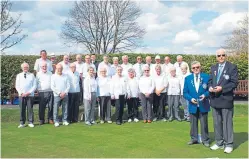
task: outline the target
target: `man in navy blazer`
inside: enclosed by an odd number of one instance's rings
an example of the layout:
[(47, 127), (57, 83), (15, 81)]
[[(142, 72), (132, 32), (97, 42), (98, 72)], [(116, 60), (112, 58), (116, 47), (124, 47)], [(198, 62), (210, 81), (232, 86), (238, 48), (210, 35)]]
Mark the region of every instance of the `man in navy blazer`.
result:
[(191, 67), (193, 73), (185, 78), (184, 88), (183, 93), (184, 98), (189, 102), (189, 108), (190, 118), (191, 128), (190, 133), (191, 139), (189, 143), (188, 141), (188, 145), (198, 144), (198, 119), (200, 119), (201, 127), (201, 139), (204, 146), (209, 147), (209, 142), (208, 121), (208, 112), (210, 111), (209, 94), (208, 87), (209, 75), (204, 73), (201, 73), (201, 66), (200, 62), (196, 61), (192, 62)]
[(208, 85), (210, 93), (210, 100), (212, 108), (214, 125), (215, 138), (216, 144), (209, 148), (212, 150), (223, 149), (225, 148), (224, 153), (231, 153), (233, 150), (233, 109), (234, 105), (233, 100), (234, 90), (238, 84), (238, 71), (237, 66), (227, 61), (226, 60), (226, 54), (224, 49), (220, 49), (216, 51), (216, 56), (218, 63), (211, 67), (211, 71), (209, 83)]

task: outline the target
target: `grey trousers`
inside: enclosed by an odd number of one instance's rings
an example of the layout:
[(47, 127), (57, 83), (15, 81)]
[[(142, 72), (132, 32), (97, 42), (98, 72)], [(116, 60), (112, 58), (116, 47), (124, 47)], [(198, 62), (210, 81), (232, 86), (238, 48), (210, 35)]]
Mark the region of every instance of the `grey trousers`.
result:
[(111, 97), (109, 96), (100, 96), (100, 120), (112, 121), (111, 120)]
[(179, 114), (179, 104), (180, 96), (178, 95), (168, 95), (168, 113), (169, 119), (173, 119), (173, 113), (176, 119), (180, 119)]
[(42, 122), (43, 123), (45, 119), (44, 120), (46, 105), (48, 105), (48, 114), (47, 116), (48, 120), (53, 120), (53, 110), (54, 96), (52, 91), (50, 92), (39, 92), (39, 118), (40, 122)]
[(97, 93), (93, 92), (91, 94), (91, 100), (84, 99), (84, 110), (85, 118), (85, 122), (91, 122), (95, 121), (94, 119), (94, 115), (96, 103), (96, 94)]
[(216, 144), (219, 146), (225, 145), (227, 147), (233, 147), (233, 114), (234, 110), (233, 108), (229, 109), (219, 109), (213, 108), (212, 111), (213, 109), (214, 129)]
[(53, 113), (54, 122), (59, 122), (58, 116), (59, 110), (59, 106), (62, 105), (62, 118), (63, 122), (67, 122), (68, 110), (68, 97), (67, 95), (62, 99), (58, 96), (54, 96), (54, 100)]
[(189, 119), (189, 112), (188, 107), (189, 103), (188, 102), (183, 96), (182, 94), (180, 97), (180, 100), (181, 104), (184, 108), (184, 117), (185, 119)]
[(191, 127), (190, 132), (191, 139), (193, 142), (197, 142), (198, 140), (198, 119), (200, 119), (201, 131), (201, 139), (203, 143), (209, 143), (209, 139), (208, 124), (208, 113), (203, 113), (199, 111), (199, 108), (197, 108), (197, 112), (194, 114), (190, 113), (190, 123)]
[(144, 94), (140, 93), (140, 96), (142, 108), (142, 114), (143, 120), (151, 120), (152, 118), (152, 110), (153, 98), (153, 94), (150, 94), (150, 95), (147, 99)]
[(28, 121), (29, 123), (33, 123), (34, 119), (33, 106), (33, 98), (35, 97), (30, 97), (31, 96), (27, 97), (19, 97), (19, 101), (20, 113), (20, 124), (25, 124), (26, 120), (26, 108), (27, 106), (27, 111)]

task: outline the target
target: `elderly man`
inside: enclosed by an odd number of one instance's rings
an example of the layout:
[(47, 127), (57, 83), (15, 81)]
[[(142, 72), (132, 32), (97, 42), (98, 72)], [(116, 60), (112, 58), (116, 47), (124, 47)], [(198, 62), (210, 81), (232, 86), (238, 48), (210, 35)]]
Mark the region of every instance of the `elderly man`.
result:
[(37, 74), (36, 79), (37, 77), (37, 87), (39, 94), (39, 115), (40, 125), (44, 124), (44, 120), (46, 105), (48, 105), (48, 116), (47, 114), (48, 122), (51, 124), (53, 124), (53, 106), (54, 98), (53, 93), (51, 89), (51, 80), (52, 72), (48, 71), (47, 70), (47, 63), (45, 62), (44, 61), (41, 65), (41, 69)]
[(50, 59), (52, 64), (53, 71), (51, 72), (54, 73), (56, 69), (56, 64), (57, 62), (56, 57), (54, 53), (51, 53), (50, 55)]
[(47, 70), (51, 72), (53, 71), (53, 69), (52, 62), (47, 58), (47, 54), (46, 50), (41, 50), (40, 53), (41, 58), (37, 59), (34, 66), (34, 70), (37, 72), (39, 72), (39, 71), (41, 68), (41, 64), (44, 62), (48, 63), (47, 64)]
[(72, 123), (77, 122), (78, 122), (78, 117), (80, 101), (80, 75), (76, 70), (76, 65), (75, 63), (71, 63), (70, 66), (70, 71), (68, 72), (69, 84), (70, 82), (70, 87), (68, 95), (68, 122)]
[(63, 68), (63, 72), (61, 72), (65, 74), (69, 71), (70, 71), (69, 67), (70, 69), (69, 56), (68, 55), (64, 55), (63, 60), (64, 61), (59, 62), (59, 65), (60, 63)]
[(110, 58), (106, 55), (103, 56), (103, 61), (100, 63), (99, 64), (98, 68), (99, 68), (98, 72), (98, 76), (100, 76), (100, 68), (105, 68), (106, 70), (106, 76), (111, 77), (112, 75), (112, 70), (111, 65), (108, 61), (109, 59)]
[(169, 76), (170, 74), (170, 68), (174, 66), (174, 65), (170, 62), (171, 60), (169, 56), (166, 56), (164, 59), (164, 64), (162, 64), (162, 69), (166, 76)]
[(150, 70), (150, 75), (152, 75), (152, 71), (154, 71), (152, 69), (153, 65), (152, 62), (151, 64), (152, 60), (151, 56), (146, 56), (145, 60), (147, 65), (149, 66)]
[(27, 63), (23, 63), (21, 66), (23, 72), (19, 73), (16, 78), (16, 81), (15, 86), (19, 96), (20, 117), (20, 124), (17, 128), (21, 128), (25, 127), (26, 115), (26, 108), (27, 106), (28, 122), (29, 122), (28, 126), (30, 127), (34, 127), (33, 120), (34, 122), (33, 105), (34, 92), (37, 87), (37, 85), (35, 77), (32, 73), (29, 72), (29, 66)]
[(139, 56), (137, 58), (137, 63), (133, 65), (133, 69), (135, 70), (135, 75), (138, 80), (143, 74), (143, 70), (142, 69), (144, 64), (142, 62), (142, 58), (143, 57)]
[(56, 67), (56, 73), (52, 75), (51, 80), (51, 88), (53, 92), (54, 96), (53, 115), (54, 122), (54, 126), (57, 127), (59, 126), (58, 111), (59, 113), (59, 106), (62, 105), (62, 115), (63, 125), (69, 125), (68, 120), (67, 122), (68, 112), (68, 94), (70, 87), (70, 83), (67, 75), (62, 73), (63, 71), (63, 67), (61, 64), (57, 64)]
[(238, 71), (237, 66), (227, 61), (226, 60), (226, 53), (224, 49), (219, 49), (216, 53), (216, 58), (218, 63), (212, 66), (211, 69), (210, 80), (208, 85), (211, 99), (210, 99), (213, 110), (214, 128), (216, 144), (211, 147), (211, 150), (223, 149), (225, 146), (224, 153), (231, 153), (233, 150), (233, 115), (234, 111), (233, 94), (234, 96), (233, 90), (237, 87), (238, 83)]
[(122, 74), (126, 79), (128, 76), (128, 71), (131, 67), (132, 69), (132, 63), (131, 65), (128, 61), (128, 57), (129, 56), (126, 55), (122, 56), (122, 58), (123, 64), (122, 62), (121, 66), (123, 69)]
[(83, 66), (84, 62), (82, 61), (82, 57), (79, 53), (77, 56), (76, 54), (76, 61), (74, 62), (76, 66), (76, 71), (79, 73), (80, 77), (80, 92), (81, 96), (79, 97), (80, 99), (79, 98), (80, 106), (83, 102), (83, 89), (82, 85), (83, 85), (82, 81), (83, 73)]
[(183, 57), (180, 55), (177, 56), (177, 61), (174, 65), (174, 66), (176, 69), (176, 73), (179, 77), (180, 76), (182, 75), (181, 66), (182, 64), (186, 64), (188, 68), (187, 69), (188, 73), (189, 71), (190, 73), (189, 66), (186, 62), (183, 61)]
[(198, 142), (198, 119), (200, 119), (201, 129), (201, 139), (204, 146), (209, 147), (209, 143), (208, 124), (208, 113), (210, 110), (210, 106), (208, 97), (209, 97), (208, 87), (207, 87), (209, 79), (209, 75), (204, 73), (201, 73), (201, 67), (200, 62), (196, 61), (195, 61), (191, 63), (191, 65), (193, 74), (190, 75), (185, 78), (183, 93), (184, 98), (189, 101), (189, 111), (190, 115), (191, 131), (190, 130), (191, 141), (187, 143), (190, 145), (197, 144)]

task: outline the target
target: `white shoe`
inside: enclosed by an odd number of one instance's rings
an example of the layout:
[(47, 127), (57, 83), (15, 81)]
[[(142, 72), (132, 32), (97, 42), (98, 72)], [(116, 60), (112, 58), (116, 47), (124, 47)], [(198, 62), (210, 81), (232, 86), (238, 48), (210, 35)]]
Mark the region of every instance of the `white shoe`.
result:
[(136, 117), (134, 120), (135, 122), (139, 122), (139, 121)]
[(91, 124), (96, 124), (96, 122), (94, 121), (92, 121)]
[(154, 122), (157, 121), (157, 118), (154, 118), (153, 120)]
[(21, 124), (17, 127), (20, 128), (24, 128), (26, 126), (23, 124)]
[(99, 122), (102, 124), (104, 124), (104, 121), (102, 120)]
[(224, 149), (224, 146), (219, 146), (215, 144), (209, 148), (212, 150)]
[(163, 118), (162, 121), (167, 122), (167, 119), (165, 118)]
[(233, 149), (232, 147), (225, 147), (224, 153), (230, 153), (234, 150)]
[(113, 122), (111, 121), (106, 121), (110, 124)]
[(35, 124), (31, 123), (27, 125), (32, 128), (35, 126), (33, 125)]
[(59, 123), (57, 122), (55, 122), (54, 125), (55, 127), (59, 127)]
[(129, 119), (128, 121), (129, 123), (132, 122), (132, 119)]
[(67, 121), (62, 123), (64, 124), (62, 125), (68, 126), (69, 124)]

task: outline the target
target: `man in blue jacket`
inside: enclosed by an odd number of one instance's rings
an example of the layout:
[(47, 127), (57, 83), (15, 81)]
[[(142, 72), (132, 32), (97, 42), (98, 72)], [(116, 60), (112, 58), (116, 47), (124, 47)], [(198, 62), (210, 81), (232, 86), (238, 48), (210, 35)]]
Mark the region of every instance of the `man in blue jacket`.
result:
[(190, 118), (191, 128), (190, 133), (191, 139), (189, 143), (188, 141), (188, 145), (198, 144), (198, 119), (200, 119), (201, 127), (201, 139), (204, 146), (209, 147), (209, 143), (208, 122), (208, 113), (210, 110), (210, 105), (208, 97), (209, 97), (208, 85), (209, 75), (204, 73), (201, 73), (201, 67), (200, 62), (196, 61), (192, 62), (191, 67), (193, 73), (185, 78), (184, 88), (183, 93), (184, 98), (188, 101), (189, 101), (189, 108)]

